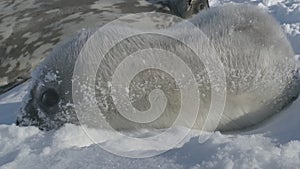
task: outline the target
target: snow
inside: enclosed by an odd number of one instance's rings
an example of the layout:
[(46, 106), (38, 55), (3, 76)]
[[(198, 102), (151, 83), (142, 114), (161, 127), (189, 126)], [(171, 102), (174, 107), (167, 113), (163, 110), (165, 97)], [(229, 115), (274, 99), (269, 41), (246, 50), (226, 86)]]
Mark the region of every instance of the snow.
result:
[(29, 84), (29, 82), (25, 82), (24, 84), (19, 86), (4, 94), (0, 95), (0, 125), (3, 124), (11, 124), (15, 122), (16, 118), (17, 115), (16, 115), (21, 105), (22, 98), (23, 98), (26, 93), (26, 90)]
[[(118, 156), (103, 150), (100, 145), (109, 144), (110, 136), (109, 131), (98, 131), (95, 129), (89, 129), (88, 133), (96, 133), (103, 140), (98, 140), (96, 145), (87, 135), (85, 130), (79, 126), (68, 124), (58, 130), (54, 131), (44, 132), (34, 127), (19, 127), (15, 126), (16, 113), (19, 109), (22, 99), (30, 82), (27, 82), (0, 96), (0, 168), (6, 169), (51, 168), (167, 168), (185, 168), (198, 169), (202, 168), (229, 169), (235, 168), (242, 169), (256, 168), (271, 169), (279, 169), (283, 168), (292, 169), (296, 169), (300, 168), (300, 134), (299, 130), (300, 122), (300, 97), (291, 106), (256, 129), (237, 133), (223, 134), (218, 132), (212, 133), (204, 133), (194, 130), (178, 145), (172, 149), (155, 157), (140, 159), (134, 159)], [(295, 59), (300, 60), (300, 0), (253, 0), (249, 1), (241, 0), (211, 0), (211, 7), (225, 3), (233, 3), (245, 2), (258, 5), (269, 10), (272, 15), (280, 22), (290, 41), (296, 54)], [(116, 139), (113, 145), (122, 149), (142, 155), (152, 154), (154, 152), (166, 151), (155, 145), (148, 145), (144, 147), (140, 147), (121, 137)], [(181, 128), (177, 128), (173, 134), (180, 132)]]

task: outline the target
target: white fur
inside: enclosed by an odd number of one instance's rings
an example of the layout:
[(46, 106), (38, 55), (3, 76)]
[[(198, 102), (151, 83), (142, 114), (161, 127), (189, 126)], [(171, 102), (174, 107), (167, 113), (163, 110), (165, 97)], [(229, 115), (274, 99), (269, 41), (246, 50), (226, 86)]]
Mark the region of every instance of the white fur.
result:
[[(211, 41), (211, 46), (202, 46), (204, 55), (209, 57), (210, 53), (209, 47), (215, 49), (225, 68), (227, 87), (227, 98), (224, 113), (217, 130), (226, 131), (238, 130), (247, 128), (257, 124), (277, 113), (285, 107), (297, 97), (299, 92), (298, 84), (295, 84), (293, 72), (295, 68), (293, 61), (293, 52), (289, 43), (279, 25), (271, 16), (261, 9), (252, 6), (242, 5), (227, 5), (217, 7), (201, 12), (190, 21), (200, 28), (208, 37)], [(63, 100), (62, 106), (72, 101), (70, 92), (72, 91), (71, 84), (72, 73), (78, 54), (86, 40), (92, 33), (84, 31), (56, 49), (52, 53), (39, 67), (34, 75), (32, 91), (33, 90), (40, 90), (38, 86), (53, 87), (59, 90), (60, 95)], [(41, 122), (32, 122), (29, 124), (42, 126), (42, 128), (55, 128), (66, 122), (77, 123), (75, 119), (75, 114), (67, 114), (61, 109), (53, 114), (39, 110), (38, 115), (33, 115), (48, 120), (42, 120), (49, 124), (41, 124)], [(174, 119), (174, 115), (179, 108), (178, 93), (175, 89), (173, 92), (169, 92), (167, 96), (170, 100), (170, 104), (161, 119), (154, 122), (148, 125), (152, 127), (161, 128), (167, 127), (171, 125)], [(201, 86), (199, 83), (199, 90), (207, 95), (202, 98), (202, 106), (194, 127), (202, 129), (205, 117), (210, 104), (210, 90), (202, 86), (207, 84), (208, 78), (203, 76), (204, 80)], [(147, 127), (147, 125), (138, 125), (129, 122), (121, 118), (117, 111), (114, 108), (113, 111), (103, 114), (115, 128), (126, 128)], [(57, 75), (61, 82), (53, 84), (49, 84), (43, 80), (46, 71), (51, 71), (58, 72)], [(23, 113), (20, 119), (30, 119), (25, 107), (33, 104), (34, 109), (40, 108), (35, 100), (38, 94), (34, 94), (24, 107)], [(135, 80), (140, 83), (151, 81), (150, 87), (154, 87), (158, 84), (152, 84), (150, 75), (156, 72), (149, 72), (140, 77)], [(141, 109), (149, 109), (147, 100), (138, 100), (132, 104)], [(186, 56), (190, 65), (193, 65), (198, 72), (204, 71), (203, 67), (193, 60), (188, 59), (191, 56)], [(105, 106), (112, 106), (112, 102), (105, 102), (108, 96), (103, 94), (100, 98)], [(169, 83), (162, 81), (169, 78), (165, 76), (160, 76), (161, 84), (168, 89)], [(119, 60), (112, 55), (108, 63), (115, 63)], [(201, 46), (202, 40), (198, 39), (190, 42)], [(108, 70), (101, 70), (100, 75), (106, 78)], [(139, 87), (133, 87), (132, 92), (139, 92)], [(144, 39), (132, 40), (137, 44)], [(177, 50), (182, 49), (178, 46)], [(209, 127), (205, 130), (211, 130)], [(32, 93), (39, 93), (38, 91)]]

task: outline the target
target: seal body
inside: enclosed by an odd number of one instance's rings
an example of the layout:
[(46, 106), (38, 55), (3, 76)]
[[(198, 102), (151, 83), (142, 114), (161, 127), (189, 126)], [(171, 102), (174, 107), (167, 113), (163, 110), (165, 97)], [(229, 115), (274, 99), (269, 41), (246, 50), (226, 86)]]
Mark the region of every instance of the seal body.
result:
[[(224, 112), (216, 129), (222, 131), (231, 131), (244, 129), (260, 123), (282, 110), (298, 97), (299, 87), (295, 72), (294, 54), (290, 45), (279, 25), (271, 16), (261, 9), (246, 5), (225, 5), (204, 10), (190, 20), (195, 25), (204, 32), (210, 41), (209, 45), (203, 45), (201, 40), (193, 40), (189, 42), (207, 48), (213, 48), (224, 66), (226, 78), (226, 99)], [(79, 123), (74, 110), (72, 96), (72, 80), (75, 63), (80, 51), (93, 33), (89, 31), (83, 31), (59, 46), (37, 67), (32, 76), (32, 84), (29, 89), (28, 95), (24, 98), (24, 103), (17, 121), (18, 125), (34, 125), (46, 130), (60, 127), (66, 123)], [(101, 82), (106, 79), (111, 71), (118, 62), (120, 53), (124, 52), (121, 47), (116, 49), (110, 57), (103, 62), (104, 66), (98, 70), (99, 77), (97, 82), (100, 86), (97, 96), (100, 102), (99, 106), (106, 120), (114, 129), (127, 129), (145, 127), (166, 128), (172, 125), (177, 116), (176, 112), (180, 107), (180, 93), (176, 84), (164, 82), (166, 80), (173, 81), (167, 74), (158, 74), (151, 70), (141, 72), (141, 77), (136, 78), (132, 84), (132, 89), (129, 93), (134, 96), (132, 103), (138, 110), (145, 110), (149, 109), (148, 97), (151, 90), (158, 88), (164, 91), (168, 100), (166, 109), (160, 118), (149, 124), (136, 124), (124, 119), (113, 105), (113, 101), (107, 92), (102, 92), (110, 86), (101, 86)], [(211, 127), (203, 128), (203, 124), (211, 103), (211, 90), (209, 86), (209, 79), (204, 70), (204, 66), (199, 62), (191, 59), (190, 55), (186, 54), (182, 59), (191, 67), (200, 79), (198, 82), (202, 106), (199, 111), (194, 128), (209, 130), (215, 130)], [(135, 48), (134, 44), (145, 43), (143, 38), (128, 40), (128, 47)], [(163, 48), (172, 48), (167, 39), (157, 45)], [(140, 90), (140, 84), (148, 84), (147, 88)], [(184, 52), (180, 46), (175, 46), (176, 51)], [(203, 50), (204, 55), (209, 57), (209, 50)], [(148, 46), (154, 45), (155, 42), (149, 42)], [(145, 93), (139, 94), (142, 90)]]
[(218, 127), (219, 130), (228, 131), (240, 128), (239, 126), (247, 127), (252, 126), (277, 113), (298, 97), (299, 89), (296, 74), (292, 73), (295, 69), (294, 53), (285, 35), (276, 20), (261, 9), (256, 7), (240, 5), (225, 5), (224, 7), (220, 7), (216, 10), (211, 10), (204, 12), (191, 20), (196, 24), (211, 40), (214, 47), (219, 54), (226, 71), (227, 83), (227, 98), (226, 105), (222, 119)]

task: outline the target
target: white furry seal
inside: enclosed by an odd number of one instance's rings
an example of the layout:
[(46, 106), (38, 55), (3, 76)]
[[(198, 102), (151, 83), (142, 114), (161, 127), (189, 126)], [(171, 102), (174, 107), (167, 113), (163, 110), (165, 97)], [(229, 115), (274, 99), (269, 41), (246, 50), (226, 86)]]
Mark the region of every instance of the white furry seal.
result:
[[(289, 43), (277, 22), (263, 10), (256, 7), (245, 5), (224, 5), (201, 12), (190, 21), (197, 26), (208, 36), (212, 43), (212, 47), (216, 50), (225, 68), (227, 87), (227, 98), (224, 113), (217, 129), (221, 131), (230, 131), (248, 128), (265, 120), (277, 113), (287, 106), (298, 97), (299, 91), (299, 85), (296, 76), (292, 49)], [(30, 125), (34, 125), (46, 130), (56, 128), (61, 126), (65, 123), (78, 123), (76, 115), (72, 106), (72, 86), (71, 82), (75, 62), (81, 49), (92, 33), (88, 31), (83, 31), (65, 43), (57, 47), (34, 72), (32, 78), (32, 83), (27, 96), (24, 100), (24, 105), (18, 118), (17, 124), (23, 126)], [(108, 97), (99, 95), (99, 97), (106, 108), (104, 115), (114, 128), (123, 128), (134, 127), (134, 125), (120, 117), (120, 115), (112, 105), (112, 101)], [(205, 81), (199, 82), (199, 90), (204, 91), (207, 95), (203, 96), (204, 104), (203, 109), (199, 111), (200, 116), (197, 119), (195, 127), (200, 126), (203, 121), (201, 114), (210, 106), (209, 97), (210, 89), (206, 86), (207, 76), (203, 75), (203, 68), (200, 64), (196, 68), (200, 77)], [(160, 81), (159, 85), (165, 90), (170, 101), (168, 102), (167, 113), (178, 108), (179, 104), (175, 98), (178, 94), (176, 87)], [(162, 128), (169, 126), (175, 116), (171, 114), (167, 114), (149, 126)], [(147, 92), (156, 85), (154, 83), (138, 102), (132, 103), (142, 110), (147, 109), (148, 103), (144, 96), (147, 96)], [(139, 82), (152, 84), (154, 80), (148, 75), (155, 75), (155, 72), (144, 72), (143, 77), (136, 80)], [(118, 59), (113, 55), (105, 62), (110, 63)], [(101, 75), (108, 71), (103, 69), (98, 73)], [(161, 74), (160, 80), (169, 78)], [(143, 39), (137, 39), (133, 44), (143, 41)], [(187, 59), (187, 62), (198, 62)], [(205, 54), (209, 57), (209, 52)], [(114, 52), (122, 52), (118, 50)], [(111, 69), (108, 65), (107, 69)]]

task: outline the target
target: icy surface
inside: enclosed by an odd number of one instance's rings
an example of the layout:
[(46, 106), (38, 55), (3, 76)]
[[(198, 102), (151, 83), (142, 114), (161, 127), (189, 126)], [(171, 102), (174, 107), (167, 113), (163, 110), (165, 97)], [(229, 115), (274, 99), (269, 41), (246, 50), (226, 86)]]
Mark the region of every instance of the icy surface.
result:
[[(28, 84), (25, 83), (7, 93), (0, 96), (0, 168), (6, 169), (49, 168), (142, 168), (190, 168), (194, 169), (203, 168), (213, 168), (217, 169), (222, 168), (228, 169), (235, 168), (240, 169), (247, 168), (279, 169), (283, 168), (292, 169), (296, 169), (300, 168), (300, 134), (299, 130), (300, 122), (300, 99), (296, 100), (290, 107), (271, 119), (265, 124), (254, 130), (246, 132), (228, 134), (212, 133), (208, 140), (203, 143), (198, 141), (203, 137), (209, 135), (209, 133), (199, 135), (199, 131), (192, 131), (188, 137), (183, 142), (173, 149), (167, 152), (155, 157), (143, 159), (132, 159), (116, 156), (101, 149), (98, 145), (93, 143), (85, 133), (81, 127), (69, 124), (56, 131), (43, 132), (34, 127), (25, 127), (21, 128), (14, 125), (16, 117), (16, 112), (19, 108)], [(237, 3), (244, 2), (255, 4), (263, 8), (267, 8), (270, 12), (281, 24), (283, 29), (287, 34), (296, 54), (295, 58), (300, 59), (300, 0), (254, 0), (250, 1), (240, 0), (210, 0), (212, 6), (233, 2)], [(146, 154), (152, 151), (161, 151), (155, 147), (150, 145), (142, 149), (132, 144), (125, 139), (119, 138), (120, 145), (115, 146), (126, 146), (126, 148), (136, 152)], [(100, 144), (105, 144), (108, 139), (106, 131), (98, 131), (103, 138)]]

